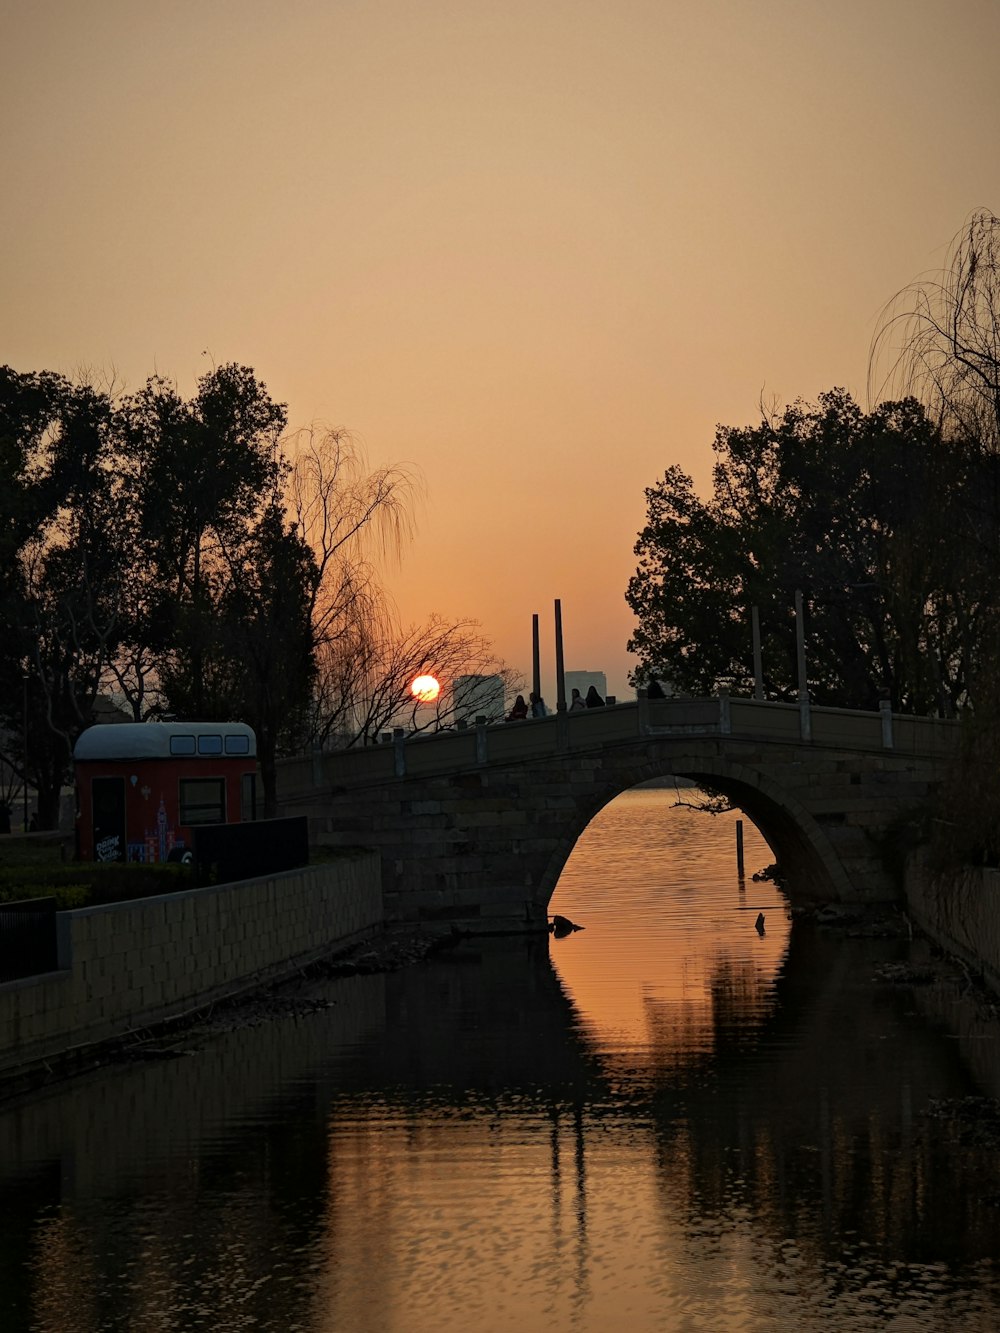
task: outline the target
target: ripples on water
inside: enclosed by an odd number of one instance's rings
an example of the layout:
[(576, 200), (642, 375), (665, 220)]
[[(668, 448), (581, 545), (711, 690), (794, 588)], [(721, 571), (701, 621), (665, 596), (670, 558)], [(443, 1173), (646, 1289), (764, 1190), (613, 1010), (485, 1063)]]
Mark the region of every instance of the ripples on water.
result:
[(484, 940), (392, 975), (354, 978), (311, 988), (317, 1012), (199, 1040), (184, 1058), (118, 1067), (75, 1081), (0, 1117), (0, 1328), (45, 1333), (168, 1330), (432, 1333), (447, 1330), (993, 1329), (1000, 1326), (997, 1274), (1000, 1185), (995, 1142), (982, 1143), (925, 1114), (932, 1100), (995, 1089), (995, 1031), (960, 1009), (954, 990), (873, 985), (877, 965), (906, 957), (906, 943), (827, 936), (791, 918), (778, 889), (749, 879), (772, 855), (746, 820), (746, 883), (736, 880), (734, 820), (674, 808), (672, 791), (629, 792), (596, 818), (567, 865), (551, 907), (586, 927), (563, 940)]

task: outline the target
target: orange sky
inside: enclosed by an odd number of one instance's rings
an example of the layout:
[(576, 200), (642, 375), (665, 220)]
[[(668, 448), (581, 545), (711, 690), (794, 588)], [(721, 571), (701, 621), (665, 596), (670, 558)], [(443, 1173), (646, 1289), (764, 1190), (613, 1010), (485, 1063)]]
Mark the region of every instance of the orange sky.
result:
[(714, 423), (748, 424), (762, 392), (783, 402), (842, 384), (864, 399), (867, 350), (879, 308), (901, 286), (943, 261), (950, 240), (973, 207), (1000, 208), (998, 171), (1000, 8), (993, 0), (618, 0), (509, 0), (502, 5), (453, 0), (0, 0), (0, 236), (0, 360), (20, 370), (111, 368), (132, 388), (158, 370), (188, 393), (211, 359), (251, 364), (299, 426), (320, 418), (363, 438), (371, 461), (415, 463), (427, 482), (417, 537), (393, 586), (405, 620), (474, 615), (508, 661), (529, 673), (531, 612), (542, 614), (544, 674), (550, 678), (552, 598), (563, 599), (567, 669), (606, 669), (610, 689), (624, 695), (631, 616), (623, 601), (647, 487), (674, 461), (707, 483)]

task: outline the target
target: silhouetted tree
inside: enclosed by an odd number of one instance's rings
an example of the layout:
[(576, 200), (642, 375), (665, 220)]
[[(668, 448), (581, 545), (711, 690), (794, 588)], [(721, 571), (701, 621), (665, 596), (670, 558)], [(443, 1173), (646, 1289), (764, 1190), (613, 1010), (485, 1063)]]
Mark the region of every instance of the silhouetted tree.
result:
[[(126, 397), (54, 376), (0, 371), (0, 721), (6, 724), (3, 757), (21, 773), (24, 681), (28, 675), (29, 780), (37, 787), (43, 826), (55, 821), (75, 737), (91, 721), (98, 690), (110, 690), (137, 721), (152, 716), (246, 720), (256, 732), (267, 814), (275, 811), (275, 758), (304, 744), (369, 737), (408, 703), (411, 676), (428, 667), (443, 675), (504, 670), (471, 621), (431, 622), (404, 632), (382, 582), (382, 568), (410, 535), (416, 479), (406, 468), (369, 468), (358, 445), (347, 432), (312, 429), (285, 440), (286, 413), (249, 368), (228, 363), (201, 377), (190, 400), (160, 376)], [(413, 725), (447, 724), (443, 706)]]
[(136, 562), (143, 579), (132, 591), (129, 645), (151, 648), (158, 661), (160, 684), (171, 681), (173, 697), (168, 690), (164, 706), (194, 719), (219, 715), (220, 700), (213, 688), (213, 648), (219, 648), (218, 605), (229, 580), (227, 554), (240, 547), (264, 510), (277, 501), (285, 469), (279, 446), (286, 419), (284, 406), (274, 403), (250, 368), (228, 363), (199, 378), (196, 395), (186, 402), (169, 381), (156, 377), (120, 405), (121, 462), (134, 518)]
[[(897, 710), (924, 712), (955, 706), (966, 699), (983, 630), (984, 594), (973, 569), (955, 554), (954, 524), (960, 497), (981, 491), (982, 461), (964, 447), (945, 440), (914, 399), (884, 404), (865, 415), (843, 390), (833, 390), (813, 405), (798, 403), (748, 429), (718, 428), (712, 497), (702, 502), (681, 469), (670, 468), (660, 483), (647, 490), (648, 520), (634, 549), (641, 561), (625, 595), (639, 623), (628, 647), (640, 657), (636, 680), (657, 676), (686, 693), (710, 693), (721, 686), (748, 693), (753, 683), (749, 625), (750, 607), (760, 607), (766, 692), (772, 697), (793, 699), (797, 685), (792, 610), (796, 588), (805, 594), (809, 689), (817, 703), (870, 708), (887, 689)], [(982, 510), (984, 531), (996, 516)]]
[(228, 557), (230, 577), (219, 607), (222, 630), (232, 675), (232, 713), (254, 727), (264, 795), (264, 814), (270, 818), (277, 814), (275, 761), (278, 754), (302, 749), (307, 739), (315, 666), (315, 644), (312, 610), (320, 573), (311, 550), (294, 525), (289, 525), (280, 506), (276, 502), (267, 508), (244, 543)]
[(398, 561), (404, 542), (412, 535), (413, 503), (418, 483), (413, 473), (397, 465), (369, 469), (362, 447), (348, 431), (313, 428), (298, 432), (289, 443), (293, 462), (288, 484), (288, 504), (299, 531), (313, 552), (318, 571), (310, 611), (317, 670), (314, 686), (310, 741), (323, 746), (331, 736), (351, 732), (376, 643), (383, 643), (393, 624), (394, 610), (381, 575), (386, 563)]
[(0, 431), (4, 503), (6, 510), (4, 566), (0, 596), (4, 714), (13, 749), (22, 749), (24, 699), (27, 694), (29, 752), (19, 755), (20, 767), (37, 790), (39, 823), (44, 829), (57, 822), (60, 789), (69, 773), (73, 741), (90, 720), (99, 685), (120, 633), (120, 574), (128, 556), (122, 544), (121, 505), (112, 462), (111, 406), (107, 395), (48, 373), (20, 375), (5, 367), (0, 372)]
[[(398, 559), (404, 543), (413, 533), (413, 506), (420, 487), (414, 472), (398, 465), (369, 469), (360, 445), (347, 431), (313, 429), (301, 432), (289, 443), (294, 462), (288, 490), (291, 512), (314, 554), (319, 572), (313, 600), (312, 619), (316, 660), (310, 740), (316, 745), (366, 743), (391, 724), (419, 730), (449, 726), (453, 722), (449, 681), (463, 674), (499, 674), (512, 689), (521, 681), (496, 655), (474, 620), (448, 620), (436, 615), (423, 624), (404, 627), (382, 581), (385, 565)], [(435, 706), (415, 705), (409, 688), (415, 676), (430, 670), (446, 686)]]
[(964, 712), (962, 742), (950, 783), (945, 786), (933, 828), (938, 862), (1000, 861), (1000, 837), (997, 824), (1000, 796), (996, 759), (1000, 730), (1000, 421), (1000, 218), (985, 208), (974, 211), (954, 239), (942, 269), (908, 285), (884, 308), (872, 346), (869, 365), (869, 393), (880, 392), (884, 386), (902, 387), (922, 400), (951, 449), (976, 456), (975, 484), (940, 492), (952, 516), (951, 559), (967, 584), (979, 592), (975, 610), (961, 627), (975, 650), (968, 653), (967, 700), (973, 706)]

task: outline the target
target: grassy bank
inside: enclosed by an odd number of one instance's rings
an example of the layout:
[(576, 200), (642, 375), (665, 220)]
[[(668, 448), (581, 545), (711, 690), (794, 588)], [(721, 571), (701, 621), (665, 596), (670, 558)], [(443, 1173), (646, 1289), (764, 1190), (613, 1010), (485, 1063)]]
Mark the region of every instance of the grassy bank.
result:
[(150, 865), (115, 863), (90, 863), (73, 861), (66, 849), (66, 839), (58, 834), (8, 835), (0, 839), (0, 903), (40, 897), (55, 897), (60, 910), (150, 896), (174, 891), (189, 886), (190, 874), (186, 867), (175, 865)]

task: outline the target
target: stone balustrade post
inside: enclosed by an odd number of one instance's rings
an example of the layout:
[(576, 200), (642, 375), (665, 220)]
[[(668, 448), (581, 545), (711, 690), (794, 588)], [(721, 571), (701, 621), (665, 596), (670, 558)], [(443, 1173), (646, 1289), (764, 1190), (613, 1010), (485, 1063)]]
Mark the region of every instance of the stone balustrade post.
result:
[(882, 745), (884, 749), (894, 749), (893, 734), (892, 703), (890, 699), (879, 699), (879, 710), (881, 722), (881, 729)]
[(731, 716), (729, 692), (728, 689), (720, 689), (718, 694), (719, 700), (719, 727), (720, 735), (726, 736), (731, 734)]
[(810, 700), (808, 689), (800, 689), (798, 698), (800, 718), (800, 736), (802, 741), (811, 742), (811, 723)]
[(646, 686), (637, 688), (637, 730), (639, 735), (648, 734), (650, 725), (649, 716), (648, 690)]

